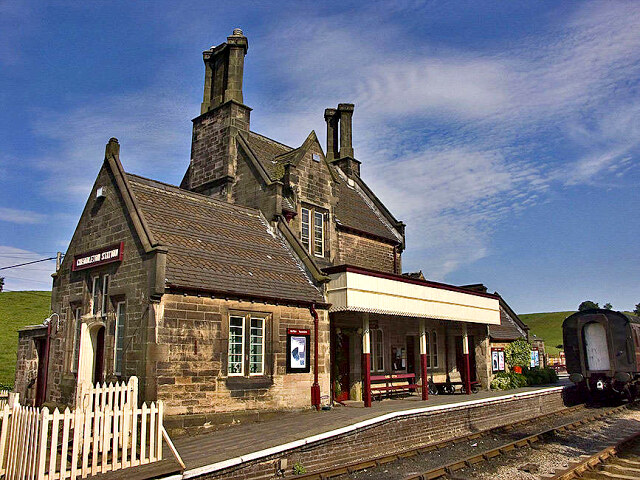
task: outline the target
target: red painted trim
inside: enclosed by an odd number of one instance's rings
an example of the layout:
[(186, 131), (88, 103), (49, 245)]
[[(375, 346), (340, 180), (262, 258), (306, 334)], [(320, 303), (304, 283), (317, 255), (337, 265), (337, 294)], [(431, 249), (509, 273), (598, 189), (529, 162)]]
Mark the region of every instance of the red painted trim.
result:
[(422, 400), (428, 400), (428, 381), (427, 360), (427, 356), (425, 352), (420, 355), (421, 366), (422, 388)]
[[(116, 244), (87, 252), (80, 254), (74, 255), (72, 267), (72, 271), (77, 271), (92, 268), (97, 266), (115, 262), (122, 261), (123, 259), (124, 243), (123, 241), (118, 244)], [(78, 267), (76, 265), (77, 259), (80, 258), (95, 254), (110, 251), (116, 248), (120, 249), (117, 257), (99, 261), (89, 264)]]
[(442, 283), (430, 281), (415, 279), (396, 274), (393, 274), (350, 265), (339, 265), (337, 266), (329, 267), (322, 270), (324, 273), (328, 274), (348, 272), (357, 273), (365, 275), (408, 283), (446, 290), (455, 291), (461, 293), (499, 300), (498, 296), (493, 294), (470, 291), (464, 288)]
[(466, 394), (470, 395), (471, 393), (471, 382), (470, 378), (471, 376), (470, 367), (470, 363), (469, 354), (463, 354), (466, 374), (465, 383)]
[(298, 329), (290, 328), (286, 330), (288, 334), (299, 335), (306, 335), (306, 336), (310, 335), (311, 331), (308, 329)]
[(364, 353), (362, 354), (364, 374), (364, 379), (363, 398), (365, 407), (371, 407), (372, 402), (371, 393), (371, 377), (370, 370), (371, 364), (370, 353)]
[(319, 348), (319, 321), (317, 312), (314, 305), (310, 305), (309, 309), (314, 321), (314, 382), (311, 387), (311, 400), (312, 406), (315, 406), (317, 410), (320, 410), (320, 388), (318, 378), (318, 372), (319, 364), (318, 360)]

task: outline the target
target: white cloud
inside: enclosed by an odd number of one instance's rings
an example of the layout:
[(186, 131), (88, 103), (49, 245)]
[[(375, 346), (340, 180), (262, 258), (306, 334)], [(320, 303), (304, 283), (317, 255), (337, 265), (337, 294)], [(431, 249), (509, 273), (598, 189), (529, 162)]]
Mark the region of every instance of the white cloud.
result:
[[(52, 285), (51, 274), (55, 272), (55, 261), (51, 260), (18, 267), (0, 270), (0, 277), (5, 277), (4, 289), (12, 291), (21, 290), (50, 290)], [(0, 245), (0, 268), (20, 264), (51, 257), (51, 255), (46, 255), (31, 251), (4, 245)]]
[(21, 224), (35, 224), (44, 222), (47, 218), (45, 215), (30, 211), (0, 207), (0, 221)]

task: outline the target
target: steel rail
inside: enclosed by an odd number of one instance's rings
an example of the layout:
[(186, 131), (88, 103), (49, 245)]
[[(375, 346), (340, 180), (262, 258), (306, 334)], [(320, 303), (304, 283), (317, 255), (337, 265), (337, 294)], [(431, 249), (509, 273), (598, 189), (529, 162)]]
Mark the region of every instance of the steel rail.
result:
[[(522, 426), (533, 424), (545, 419), (556, 416), (561, 417), (585, 408), (585, 405), (581, 404), (555, 412), (545, 414), (531, 419), (523, 420), (506, 425), (485, 430), (466, 435), (431, 445), (414, 448), (398, 453), (377, 457), (323, 470), (296, 476), (296, 479), (313, 480), (326, 480), (340, 475), (349, 474), (368, 468), (373, 468), (404, 458), (424, 454), (449, 447), (466, 441), (473, 440), (498, 431), (506, 432)], [(591, 416), (571, 422), (507, 443), (497, 447), (418, 474), (407, 476), (404, 480), (429, 480), (439, 478), (461, 469), (495, 457), (517, 448), (528, 446), (553, 433), (570, 430), (621, 411), (637, 403), (636, 402), (619, 406)]]
[[(554, 480), (568, 480), (582, 477), (589, 472), (596, 473), (600, 473), (596, 469), (600, 466), (606, 464), (621, 453), (625, 453), (628, 450), (629, 444), (634, 442), (640, 439), (640, 432), (637, 432), (619, 441), (612, 445), (608, 446), (591, 455), (586, 455), (579, 461), (572, 464), (566, 469), (559, 472), (550, 478)], [(624, 475), (626, 469), (630, 475), (637, 479), (638, 469), (637, 464), (635, 467), (623, 466), (617, 466), (618, 469), (623, 471), (615, 473)]]

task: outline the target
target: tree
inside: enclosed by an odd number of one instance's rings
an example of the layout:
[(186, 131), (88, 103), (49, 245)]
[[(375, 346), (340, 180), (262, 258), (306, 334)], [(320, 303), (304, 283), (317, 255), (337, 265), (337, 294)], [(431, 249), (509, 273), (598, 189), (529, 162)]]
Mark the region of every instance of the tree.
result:
[(530, 365), (531, 355), (531, 348), (528, 342), (522, 339), (519, 339), (506, 346), (505, 353), (506, 361), (510, 368), (516, 366), (525, 367)]
[(5, 277), (0, 277), (0, 292), (2, 292), (4, 287), (4, 285)]
[(640, 303), (639, 303), (635, 305), (634, 313), (637, 315), (640, 315)]
[(612, 308), (613, 308), (611, 303), (608, 303), (604, 304), (603, 308), (607, 310), (612, 310)]
[(599, 307), (598, 303), (592, 302), (594, 301), (584, 301), (579, 305), (578, 310), (581, 311), (593, 309), (598, 309)]

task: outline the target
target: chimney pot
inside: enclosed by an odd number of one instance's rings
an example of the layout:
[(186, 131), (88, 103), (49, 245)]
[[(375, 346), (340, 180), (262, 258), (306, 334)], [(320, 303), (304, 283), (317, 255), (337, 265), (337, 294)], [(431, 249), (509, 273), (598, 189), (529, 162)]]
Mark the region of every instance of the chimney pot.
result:
[(119, 154), (120, 146), (117, 138), (113, 137), (111, 138), (110, 138), (106, 146), (105, 151), (105, 158), (109, 158), (110, 156), (119, 157)]
[(352, 143), (352, 117), (354, 109), (354, 104), (346, 103), (340, 103), (338, 106), (340, 125), (340, 153), (339, 151), (340, 158), (346, 157), (353, 158), (354, 154)]
[(327, 152), (326, 150), (327, 160), (330, 162), (339, 157), (338, 147), (338, 119), (337, 110), (332, 108), (327, 108), (324, 113), (324, 117), (327, 124)]
[(233, 31), (233, 35), (236, 36), (242, 36), (243, 34), (243, 33), (242, 29), (239, 28), (235, 28)]

